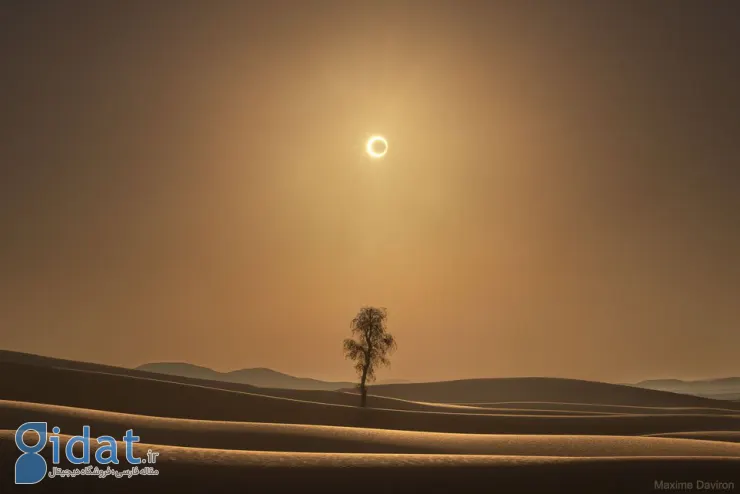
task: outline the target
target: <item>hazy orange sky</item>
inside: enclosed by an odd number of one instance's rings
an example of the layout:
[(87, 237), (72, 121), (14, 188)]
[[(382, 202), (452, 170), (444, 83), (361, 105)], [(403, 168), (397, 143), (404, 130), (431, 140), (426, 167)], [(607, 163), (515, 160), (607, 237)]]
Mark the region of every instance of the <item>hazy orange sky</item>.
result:
[[(0, 348), (127, 366), (153, 361), (185, 361), (222, 370), (260, 366), (323, 379), (353, 379), (352, 364), (342, 359), (341, 343), (357, 310), (365, 304), (385, 306), (400, 348), (380, 378), (436, 379), (507, 376), (557, 376), (621, 382), (660, 377), (697, 378), (740, 374), (740, 90), (738, 9), (733, 2), (433, 2), (207, 1), (139, 2), (3, 2), (0, 6), (0, 232)], [(376, 133), (387, 136), (390, 151), (383, 160), (369, 160), (363, 152), (366, 139)]]

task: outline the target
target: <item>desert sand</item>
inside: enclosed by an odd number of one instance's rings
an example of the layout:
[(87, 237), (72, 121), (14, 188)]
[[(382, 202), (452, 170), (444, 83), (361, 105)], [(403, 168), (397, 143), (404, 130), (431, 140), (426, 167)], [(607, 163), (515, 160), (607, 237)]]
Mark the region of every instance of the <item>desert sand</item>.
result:
[(349, 427), (268, 423), (216, 421), (166, 418), (0, 400), (0, 424), (21, 424), (25, 421), (46, 421), (65, 430), (82, 430), (82, 425), (90, 425), (93, 433), (123, 436), (126, 430), (132, 428), (140, 435), (157, 444), (168, 444), (195, 447), (239, 450), (248, 445), (250, 450), (271, 451), (339, 453), (420, 453), (489, 455), (593, 457), (612, 456), (640, 456), (649, 450), (652, 456), (707, 456), (740, 457), (740, 444), (728, 442), (633, 436), (626, 437), (597, 435), (477, 434), (440, 433)]
[[(13, 442), (13, 431), (25, 421), (42, 421), (62, 429), (62, 442), (90, 424), (93, 437), (105, 434), (120, 438), (130, 428), (142, 439), (135, 449), (142, 454), (150, 449), (160, 453), (157, 464), (159, 475), (120, 479), (83, 477), (46, 479), (32, 488), (34, 492), (86, 491), (129, 492), (133, 490), (168, 492), (291, 492), (298, 490), (329, 492), (522, 492), (655, 492), (656, 482), (721, 482), (715, 486), (740, 489), (740, 403), (587, 381), (543, 379), (500, 380), (492, 379), (372, 387), (367, 409), (360, 408), (355, 390), (333, 391), (274, 389), (172, 376), (81, 363), (56, 366), (54, 360), (26, 362), (20, 359), (0, 361), (0, 470), (11, 473), (19, 453)], [(28, 491), (28, 486), (15, 486), (6, 474), (1, 479), (0, 492)], [(42, 451), (50, 466), (50, 447)]]

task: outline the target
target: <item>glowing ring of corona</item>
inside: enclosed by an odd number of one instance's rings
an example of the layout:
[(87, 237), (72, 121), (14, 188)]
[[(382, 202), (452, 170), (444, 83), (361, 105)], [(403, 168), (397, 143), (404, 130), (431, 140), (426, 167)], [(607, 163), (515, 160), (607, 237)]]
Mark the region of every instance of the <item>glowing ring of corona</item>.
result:
[[(374, 158), (378, 158), (382, 157), (387, 153), (388, 149), (388, 144), (385, 138), (381, 136), (374, 136), (369, 139), (367, 143), (366, 150), (369, 155)], [(382, 143), (383, 147), (384, 148), (382, 152), (376, 152), (374, 149), (374, 145), (377, 143)]]

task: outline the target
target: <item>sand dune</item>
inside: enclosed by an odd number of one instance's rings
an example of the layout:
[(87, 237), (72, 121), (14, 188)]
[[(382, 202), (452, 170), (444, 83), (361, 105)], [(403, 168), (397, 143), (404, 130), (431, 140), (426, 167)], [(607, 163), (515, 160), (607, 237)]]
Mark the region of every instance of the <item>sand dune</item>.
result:
[[(631, 386), (570, 379), (544, 378), (496, 378), (492, 379), (472, 379), (440, 382), (375, 385), (371, 387), (371, 393), (381, 397), (401, 399), (406, 401), (453, 404), (467, 403), (540, 402), (565, 403), (586, 403), (596, 405), (628, 405), (662, 407), (680, 407), (725, 408), (740, 410), (740, 402), (711, 399)], [(354, 405), (356, 389), (347, 387), (344, 392), (261, 388), (245, 384), (170, 375), (106, 365), (0, 350), (0, 371), (3, 365), (12, 364), (30, 365), (55, 369), (77, 370), (168, 381), (236, 391), (255, 392), (266, 395), (285, 397), (308, 401)]]
[[(134, 490), (170, 492), (282, 492), (316, 490), (323, 492), (529, 492), (655, 492), (655, 481), (715, 481), (740, 483), (740, 404), (607, 384), (567, 380), (487, 380), (444, 383), (393, 385), (395, 390), (410, 386), (401, 396), (369, 396), (369, 409), (357, 408), (358, 396), (351, 392), (266, 389), (237, 384), (107, 369), (0, 362), (0, 430), (0, 471), (11, 471), (18, 456), (11, 432), (25, 421), (40, 420), (77, 434), (85, 424), (91, 426), (93, 435), (108, 434), (120, 436), (131, 427), (147, 444), (137, 446), (140, 455), (149, 447), (159, 452), (159, 476), (124, 479), (46, 479), (34, 487), (34, 492), (91, 491), (130, 492)], [(8, 475), (0, 478), (0, 492), (15, 492)], [(443, 397), (468, 396), (453, 403), (438, 402)]]
[(5, 350), (0, 350), (0, 364), (20, 364), (25, 366), (29, 365), (54, 369), (64, 369), (127, 376), (141, 378), (147, 378), (181, 383), (207, 386), (240, 391), (253, 391), (261, 388), (243, 383), (234, 383), (181, 376), (169, 375), (142, 370), (119, 367), (115, 366), (70, 360)]
[(663, 433), (659, 434), (651, 434), (646, 436), (651, 437), (682, 438), (690, 439), (711, 440), (717, 441), (734, 442), (740, 443), (740, 431), (693, 431), (691, 432)]
[[(524, 407), (520, 409), (514, 408), (503, 408), (499, 409), (488, 407), (482, 407), (471, 404), (452, 404), (410, 401), (397, 398), (368, 395), (368, 407), (401, 410), (481, 414), (495, 414), (499, 413), (529, 415), (535, 414), (540, 415), (592, 415), (609, 414), (613, 412), (595, 411), (575, 408), (571, 411), (565, 408), (559, 409), (546, 409), (542, 408), (535, 411)], [(264, 395), (289, 398), (304, 401), (310, 401), (351, 406), (358, 406), (359, 396), (355, 393), (336, 391), (274, 389), (270, 388), (262, 388), (253, 392)], [(731, 410), (724, 413), (736, 413)]]
[(661, 407), (651, 406), (612, 405), (581, 403), (526, 402), (496, 402), (494, 403), (467, 403), (459, 404), (469, 407), (484, 408), (490, 410), (519, 410), (531, 413), (539, 413), (543, 411), (562, 411), (567, 413), (613, 414), (637, 413), (646, 414), (674, 414), (689, 413), (712, 414), (736, 414), (740, 413), (737, 408), (727, 407), (688, 407), (666, 406)]
[[(164, 417), (275, 423), (324, 425), (438, 432), (517, 434), (567, 434), (638, 435), (653, 433), (704, 430), (740, 430), (740, 415), (679, 414), (653, 415), (641, 414), (562, 416), (457, 413), (401, 410), (367, 409), (216, 389), (205, 387), (108, 374), (12, 364), (0, 364), (0, 373), (19, 377), (0, 381), (0, 396), (8, 400), (44, 403)], [(95, 390), (89, 393), (69, 392), (70, 388)]]
[[(103, 376), (118, 376), (160, 382), (166, 382), (205, 387), (211, 389), (251, 393), (267, 396), (272, 396), (297, 400), (351, 406), (358, 406), (360, 397), (354, 393), (324, 390), (297, 390), (278, 388), (259, 388), (244, 384), (213, 381), (145, 372), (131, 371), (126, 373), (112, 372), (105, 366), (98, 366), (107, 370), (77, 368), (71, 364), (64, 367), (56, 367), (42, 364), (42, 369), (29, 369), (28, 365), (15, 362), (0, 362), (0, 370), (4, 369), (35, 378), (42, 375), (50, 375), (76, 376), (68, 372), (84, 372), (88, 374), (97, 374), (97, 380), (104, 379)], [(460, 412), (463, 407), (466, 413), (481, 414), (490, 414), (498, 411), (480, 407), (433, 403), (423, 403), (400, 399), (376, 396), (368, 396), (368, 406), (372, 408), (384, 408), (398, 410), (430, 411), (435, 412), (443, 411)], [(583, 415), (599, 412), (559, 410), (538, 410), (537, 415)], [(533, 414), (528, 410), (507, 409), (506, 414)]]
[[(87, 491), (105, 486), (106, 492), (130, 492), (137, 489), (145, 489), (149, 492), (303, 492), (312, 486), (323, 493), (336, 492), (370, 493), (387, 492), (504, 492), (510, 493), (561, 492), (635, 493), (654, 492), (655, 482), (697, 481), (720, 482), (729, 488), (737, 486), (740, 458), (662, 457), (585, 458), (472, 455), (416, 455), (254, 452), (178, 447), (148, 444), (137, 444), (135, 454), (142, 457), (149, 448), (160, 453), (156, 466), (159, 475), (121, 479), (78, 477), (74, 479), (48, 478), (33, 487), (34, 492)], [(0, 467), (5, 471), (11, 470), (17, 456), (12, 431), (0, 431)], [(2, 492), (11, 492), (10, 476), (0, 479)], [(50, 465), (50, 452), (47, 448), (42, 452)], [(69, 440), (67, 436), (62, 438), (62, 446)], [(60, 468), (70, 468), (68, 464), (60, 464)]]
[(265, 451), (354, 453), (391, 453), (486, 454), (536, 456), (598, 457), (603, 456), (713, 456), (740, 457), (740, 444), (684, 439), (645, 437), (550, 435), (511, 435), (434, 433), (345, 427), (194, 420), (153, 417), (58, 406), (0, 400), (0, 428), (14, 430), (25, 421), (45, 421), (66, 431), (80, 433), (83, 425), (90, 425), (93, 435), (97, 432), (122, 437), (127, 429), (133, 428), (144, 440), (158, 444), (225, 449), (243, 449)]
[[(261, 387), (240, 383), (153, 372), (141, 369), (132, 369), (87, 362), (83, 362), (4, 350), (0, 350), (0, 368), (14, 369), (12, 364), (32, 365), (49, 368), (82, 371), (107, 375), (116, 375), (193, 385), (226, 390), (257, 393), (264, 395), (297, 399), (303, 401), (314, 401), (329, 404), (337, 404), (355, 406), (359, 403), (359, 397), (354, 389), (342, 391), (330, 390), (309, 390)], [(421, 405), (416, 402), (398, 398), (374, 396), (368, 396), (368, 406), (375, 408), (385, 408), (405, 410), (422, 410), (437, 411), (442, 407), (447, 407), (451, 405), (431, 402)], [(571, 414), (571, 412), (555, 410), (552, 414)], [(471, 413), (476, 413), (480, 407), (470, 407)], [(27, 367), (14, 367), (22, 372)], [(486, 410), (479, 413), (491, 413)], [(545, 414), (550, 412), (543, 410)]]
[(655, 379), (642, 381), (634, 385), (645, 388), (670, 391), (687, 394), (691, 394), (699, 396), (715, 397), (722, 399), (721, 397), (731, 397), (736, 395), (740, 395), (740, 377), (727, 377), (721, 378), (683, 381), (678, 379)]
[(664, 407), (668, 406), (738, 408), (733, 402), (712, 399), (674, 393), (666, 391), (652, 390), (631, 386), (570, 379), (546, 378), (498, 378), (494, 379), (474, 379), (438, 382), (378, 385), (370, 387), (370, 392), (375, 395), (399, 398), (414, 401), (450, 403), (465, 403), (522, 402), (532, 401), (570, 403), (588, 403), (610, 405), (631, 405)]

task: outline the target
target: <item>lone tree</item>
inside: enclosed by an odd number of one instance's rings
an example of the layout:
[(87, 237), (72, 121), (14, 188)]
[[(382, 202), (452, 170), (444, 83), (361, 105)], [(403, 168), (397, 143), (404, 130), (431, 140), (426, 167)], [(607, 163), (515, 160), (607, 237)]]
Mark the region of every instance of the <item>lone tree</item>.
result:
[(353, 337), (344, 340), (343, 344), (345, 357), (355, 361), (355, 368), (360, 378), (359, 386), (361, 393), (361, 406), (366, 407), (367, 391), (366, 383), (374, 381), (377, 369), (380, 365), (389, 366), (390, 362), (387, 356), (397, 348), (395, 337), (386, 331), (387, 312), (386, 308), (363, 307), (352, 321), (350, 325)]

